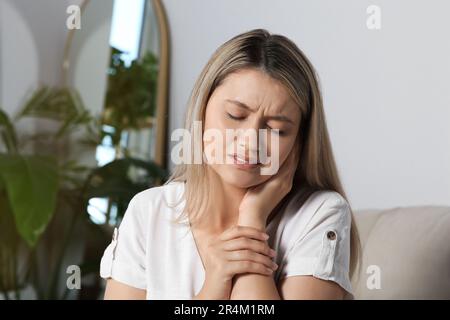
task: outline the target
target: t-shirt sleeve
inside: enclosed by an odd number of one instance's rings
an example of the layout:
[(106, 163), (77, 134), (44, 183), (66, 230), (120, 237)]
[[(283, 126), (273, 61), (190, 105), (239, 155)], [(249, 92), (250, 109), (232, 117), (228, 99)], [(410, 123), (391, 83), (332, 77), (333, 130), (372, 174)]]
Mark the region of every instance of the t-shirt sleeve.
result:
[(296, 240), (288, 252), (284, 268), (283, 276), (286, 277), (298, 275), (311, 275), (319, 279), (334, 281), (347, 291), (348, 296), (352, 297), (352, 289), (349, 277), (350, 253), (351, 212), (349, 205), (345, 199), (339, 195), (332, 193), (323, 202), (311, 218), (307, 225), (305, 233)]
[(145, 261), (146, 253), (145, 247), (146, 241), (143, 231), (145, 223), (141, 206), (136, 196), (130, 202), (119, 227), (114, 230), (113, 238), (111, 242), (105, 250), (101, 260), (100, 269), (100, 276), (105, 279), (111, 278), (127, 285), (140, 289), (146, 289), (146, 272)]

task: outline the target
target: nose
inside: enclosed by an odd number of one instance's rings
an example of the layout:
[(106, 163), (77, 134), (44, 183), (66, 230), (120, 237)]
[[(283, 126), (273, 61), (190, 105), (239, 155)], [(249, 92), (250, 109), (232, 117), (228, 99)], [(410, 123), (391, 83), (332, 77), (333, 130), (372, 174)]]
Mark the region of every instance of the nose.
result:
[(237, 153), (241, 159), (243, 159), (247, 161), (254, 159), (253, 161), (257, 162), (258, 160), (258, 141), (247, 141), (250, 139), (243, 139), (246, 141), (238, 140), (237, 145)]
[(259, 121), (253, 121), (253, 122), (244, 127), (240, 128), (239, 132), (236, 136), (237, 140), (236, 142), (237, 146), (237, 154), (242, 158), (247, 161), (251, 160), (256, 163), (260, 160), (258, 158), (260, 145), (263, 139), (261, 141), (259, 134), (260, 125)]

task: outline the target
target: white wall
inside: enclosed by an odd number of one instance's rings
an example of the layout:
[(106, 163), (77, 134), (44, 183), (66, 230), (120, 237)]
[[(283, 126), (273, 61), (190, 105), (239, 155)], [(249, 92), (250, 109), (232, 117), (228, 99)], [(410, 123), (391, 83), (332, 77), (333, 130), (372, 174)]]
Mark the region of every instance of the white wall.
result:
[[(340, 173), (354, 209), (428, 204), (450, 205), (450, 63), (450, 43), (447, 39), (450, 28), (450, 2), (443, 0), (422, 1), (418, 0), (377, 1), (355, 0), (285, 0), (281, 1), (261, 0), (187, 0), (163, 0), (168, 16), (171, 34), (170, 131), (183, 125), (183, 118), (187, 100), (195, 80), (211, 54), (222, 43), (240, 32), (260, 27), (289, 36), (310, 57), (321, 78), (328, 124)], [(60, 82), (60, 67), (66, 34), (65, 22), (67, 5), (80, 2), (76, 0), (59, 1), (55, 0), (1, 0), (0, 5), (8, 4), (16, 10), (21, 19), (6, 14), (3, 6), (1, 16), (0, 70), (2, 89), (0, 101), (8, 111), (14, 111), (23, 95), (37, 82), (56, 83)], [(377, 32), (366, 28), (366, 8), (372, 4), (379, 5), (382, 11), (382, 28)], [(15, 36), (18, 40), (30, 37), (28, 44), (15, 43), (18, 47), (4, 46), (4, 39)], [(38, 66), (33, 68), (31, 61), (36, 61)]]
[[(170, 96), (170, 131), (183, 125), (183, 118), (187, 100), (195, 80), (209, 57), (218, 46), (236, 34), (255, 28), (265, 28), (274, 33), (281, 33), (293, 39), (313, 62), (321, 79), (328, 125), (340, 173), (351, 203), (355, 209), (430, 204), (450, 206), (450, 43), (448, 39), (450, 28), (450, 2), (444, 0), (422, 1), (400, 0), (395, 1), (381, 0), (373, 1), (357, 0), (305, 0), (301, 1), (239, 0), (216, 1), (200, 0), (163, 0), (167, 11), (171, 31), (172, 45)], [(382, 30), (369, 30), (366, 26), (366, 9), (371, 3), (381, 7)]]
[(2, 88), (0, 102), (7, 111), (12, 113), (24, 103), (26, 97), (37, 87), (38, 83), (55, 84), (60, 82), (62, 57), (66, 35), (65, 21), (67, 4), (63, 1), (49, 0), (32, 1), (28, 0), (0, 0), (1, 11), (0, 26), (1, 31), (0, 44), (1, 57), (0, 64), (0, 73)]
[(113, 2), (109, 1), (102, 2), (96, 1), (90, 1), (86, 7), (82, 17), (81, 30), (76, 30), (72, 39), (70, 54), (70, 65), (68, 69), (68, 83), (73, 86), (79, 91), (84, 104), (89, 108), (93, 115), (100, 115), (103, 109), (107, 82), (107, 71), (109, 67), (110, 59), (110, 51), (109, 40), (111, 28), (111, 21), (113, 6)]
[[(65, 21), (66, 15), (66, 5), (63, 1), (53, 0), (41, 0), (37, 1), (23, 0), (0, 0), (0, 108), (4, 109), (10, 116), (14, 116), (29, 98), (39, 84), (56, 84), (60, 82), (62, 57), (66, 35)], [(43, 124), (35, 119), (22, 119), (16, 126), (20, 132), (29, 134), (33, 133), (36, 127)], [(5, 147), (0, 144), (0, 151)]]

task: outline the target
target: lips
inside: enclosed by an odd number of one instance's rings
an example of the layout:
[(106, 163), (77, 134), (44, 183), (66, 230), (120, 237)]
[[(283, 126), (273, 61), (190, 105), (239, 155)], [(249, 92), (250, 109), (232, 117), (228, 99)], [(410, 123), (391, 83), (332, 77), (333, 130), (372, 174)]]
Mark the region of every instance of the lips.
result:
[(248, 157), (242, 157), (236, 154), (231, 155), (229, 156), (232, 157), (234, 161), (234, 165), (242, 169), (251, 169), (259, 167), (262, 164), (260, 163), (250, 163), (250, 158)]

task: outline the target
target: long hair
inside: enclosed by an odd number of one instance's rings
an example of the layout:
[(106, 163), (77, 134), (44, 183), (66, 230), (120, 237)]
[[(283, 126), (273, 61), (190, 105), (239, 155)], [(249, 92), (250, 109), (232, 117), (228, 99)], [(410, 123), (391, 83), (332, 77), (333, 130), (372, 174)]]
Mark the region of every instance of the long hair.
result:
[[(185, 129), (192, 133), (191, 138), (195, 137), (194, 130), (194, 121), (200, 121), (204, 124), (207, 103), (213, 92), (230, 73), (246, 68), (255, 68), (264, 72), (281, 82), (285, 86), (300, 109), (301, 118), (297, 142), (299, 146), (299, 161), (291, 190), (275, 208), (269, 216), (272, 216), (284, 208), (295, 195), (301, 206), (313, 192), (321, 190), (329, 190), (337, 192), (348, 201), (339, 177), (326, 124), (321, 92), (318, 77), (311, 63), (301, 50), (289, 39), (281, 35), (271, 34), (263, 29), (256, 29), (238, 35), (221, 45), (214, 53), (202, 71), (194, 86), (189, 101), (185, 121)], [(200, 219), (212, 196), (209, 189), (207, 163), (195, 164), (192, 160), (189, 164), (178, 164), (166, 184), (175, 181), (185, 183), (185, 192), (183, 197), (186, 203), (179, 218), (189, 216), (190, 223), (195, 225), (196, 219)], [(351, 232), (351, 243), (350, 276), (352, 276), (359, 265), (360, 249), (359, 235), (355, 224), (352, 209), (351, 212), (352, 217)], [(190, 154), (192, 158), (195, 144), (192, 139)]]

